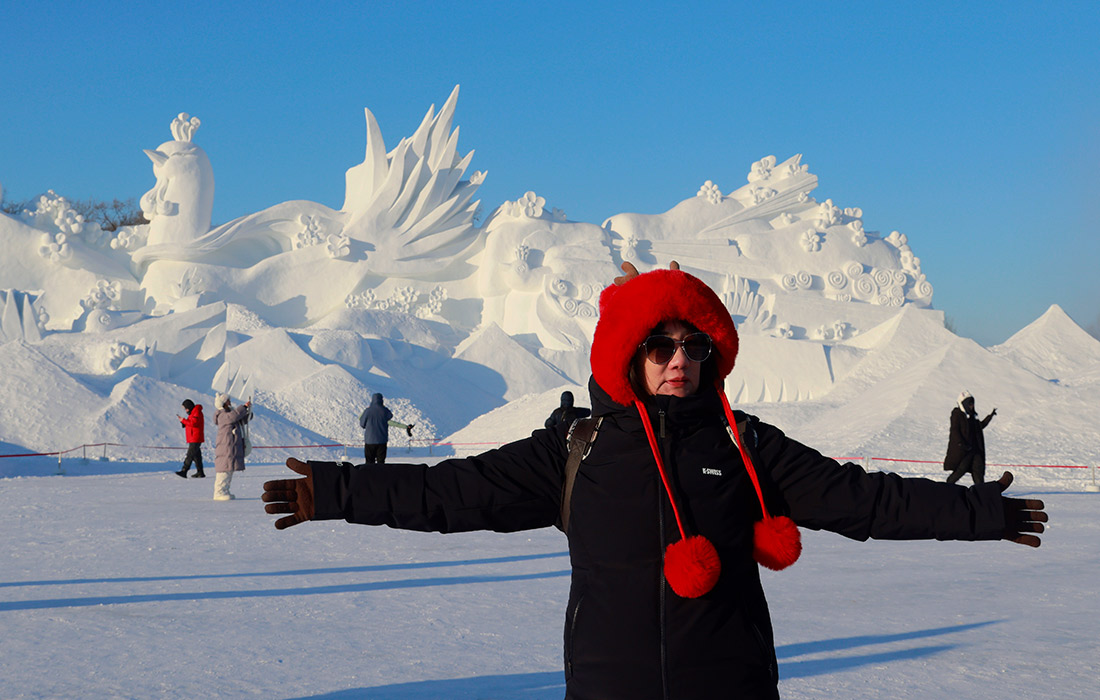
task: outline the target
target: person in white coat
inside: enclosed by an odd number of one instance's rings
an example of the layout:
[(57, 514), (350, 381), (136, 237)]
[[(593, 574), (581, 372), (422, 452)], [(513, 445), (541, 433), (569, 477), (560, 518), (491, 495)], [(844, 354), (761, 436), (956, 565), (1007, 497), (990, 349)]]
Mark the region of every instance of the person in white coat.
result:
[(245, 425), (252, 417), (251, 400), (233, 409), (230, 397), (226, 394), (220, 394), (216, 397), (214, 421), (217, 427), (215, 450), (215, 471), (214, 500), (225, 501), (235, 498), (229, 491), (233, 473), (244, 470), (245, 442)]

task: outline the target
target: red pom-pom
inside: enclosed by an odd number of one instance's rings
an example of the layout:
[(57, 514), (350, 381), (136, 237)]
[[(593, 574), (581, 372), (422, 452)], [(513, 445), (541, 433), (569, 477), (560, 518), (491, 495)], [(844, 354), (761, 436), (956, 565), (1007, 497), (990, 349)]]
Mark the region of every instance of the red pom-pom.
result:
[(754, 559), (763, 566), (776, 571), (784, 569), (794, 563), (799, 557), (802, 549), (801, 545), (800, 532), (794, 521), (784, 515), (775, 517), (766, 517), (754, 524)]
[(721, 563), (717, 552), (712, 543), (700, 534), (671, 544), (666, 549), (664, 563), (664, 575), (673, 591), (678, 595), (685, 598), (697, 598), (709, 592), (717, 582), (721, 571)]

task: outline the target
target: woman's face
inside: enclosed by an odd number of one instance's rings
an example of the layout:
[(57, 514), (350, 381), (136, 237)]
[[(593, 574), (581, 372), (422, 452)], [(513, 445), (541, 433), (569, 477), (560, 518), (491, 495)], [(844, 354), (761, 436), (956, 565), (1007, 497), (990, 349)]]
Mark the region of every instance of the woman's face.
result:
[[(690, 360), (685, 353), (682, 346), (678, 346), (672, 358), (667, 364), (659, 365), (649, 361), (641, 354), (641, 363), (646, 389), (650, 395), (668, 395), (680, 397), (690, 396), (698, 390), (701, 372), (701, 363)], [(661, 323), (654, 334), (668, 336), (676, 340), (682, 340), (688, 335), (697, 331), (677, 321)]]

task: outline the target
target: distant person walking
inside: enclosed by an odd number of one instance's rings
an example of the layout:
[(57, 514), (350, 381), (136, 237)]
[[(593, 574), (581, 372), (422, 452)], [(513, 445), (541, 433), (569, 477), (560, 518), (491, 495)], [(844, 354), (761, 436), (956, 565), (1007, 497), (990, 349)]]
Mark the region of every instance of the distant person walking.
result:
[(201, 405), (196, 405), (191, 399), (187, 399), (181, 403), (187, 413), (187, 418), (176, 415), (185, 430), (185, 439), (188, 445), (188, 449), (181, 470), (174, 472), (179, 476), (185, 479), (192, 463), (196, 465), (196, 472), (192, 478), (205, 478), (201, 448), (204, 441), (204, 420), (203, 409)]
[(392, 412), (383, 404), (383, 395), (379, 393), (373, 393), (370, 405), (360, 414), (359, 423), (364, 432), (364, 455), (366, 464), (384, 464), (386, 458), (388, 438), (388, 430), (390, 426), (406, 430), (408, 436), (411, 437), (413, 424), (404, 424), (394, 420)]
[(574, 407), (574, 397), (571, 391), (564, 391), (561, 395), (561, 401), (560, 406), (553, 411), (544, 423), (544, 427), (548, 429), (552, 429), (561, 424), (570, 425), (577, 419), (588, 417), (591, 413), (590, 409), (581, 407)]
[(949, 443), (943, 470), (952, 472), (947, 479), (947, 483), (955, 483), (967, 472), (971, 473), (974, 483), (979, 484), (984, 483), (985, 467), (985, 447), (983, 431), (997, 412), (995, 407), (983, 421), (977, 418), (974, 398), (969, 392), (964, 390), (957, 399), (957, 405), (951, 412)]
[(232, 408), (230, 396), (220, 393), (215, 400), (216, 409), (214, 421), (217, 426), (215, 453), (216, 472), (213, 499), (220, 501), (232, 500), (236, 497), (229, 491), (233, 473), (244, 470), (245, 442), (245, 425), (252, 416), (250, 400), (240, 406)]

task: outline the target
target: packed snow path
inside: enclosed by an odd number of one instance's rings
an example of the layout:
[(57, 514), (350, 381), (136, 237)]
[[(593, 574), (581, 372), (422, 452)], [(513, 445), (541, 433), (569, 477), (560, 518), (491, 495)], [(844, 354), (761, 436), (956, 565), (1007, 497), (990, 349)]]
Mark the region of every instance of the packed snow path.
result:
[[(234, 479), (235, 502), (212, 502), (212, 479), (178, 479), (167, 464), (126, 464), (113, 474), (0, 478), (4, 572), (0, 577), (0, 685), (11, 698), (111, 698), (200, 697), (428, 699), (435, 698), (561, 699), (561, 628), (568, 585), (566, 542), (555, 529), (513, 534), (476, 533), (446, 536), (324, 522), (275, 531), (259, 500), (263, 480), (288, 474), (280, 465), (252, 465)], [(775, 625), (783, 698), (1095, 698), (1100, 600), (1094, 590), (1100, 554), (1100, 495), (1078, 489), (1028, 488), (1026, 476), (1014, 493), (1045, 499), (1052, 523), (1038, 551), (1006, 543), (852, 542), (831, 534), (804, 532), (805, 554), (786, 572), (763, 574)]]

